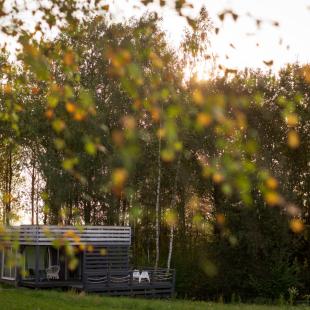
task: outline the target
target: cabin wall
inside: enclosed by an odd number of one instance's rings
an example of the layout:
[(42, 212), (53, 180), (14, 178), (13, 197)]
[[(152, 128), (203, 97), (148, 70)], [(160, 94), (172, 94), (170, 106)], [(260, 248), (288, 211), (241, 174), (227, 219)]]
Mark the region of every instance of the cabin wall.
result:
[(97, 272), (107, 272), (112, 270), (117, 271), (128, 271), (129, 267), (129, 246), (120, 246), (118, 245), (112, 246), (111, 245), (107, 247), (102, 247), (98, 246), (94, 247), (93, 251), (86, 251), (84, 257), (84, 273), (91, 273), (93, 274)]

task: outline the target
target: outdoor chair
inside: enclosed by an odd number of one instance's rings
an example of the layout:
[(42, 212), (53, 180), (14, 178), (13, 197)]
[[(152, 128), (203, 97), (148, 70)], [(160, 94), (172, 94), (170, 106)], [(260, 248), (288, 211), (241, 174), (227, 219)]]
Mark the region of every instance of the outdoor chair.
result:
[(59, 275), (60, 267), (57, 265), (53, 265), (55, 266), (51, 266), (46, 269), (46, 275), (48, 280), (53, 279), (59, 279)]
[(133, 280), (139, 280), (140, 278), (140, 274), (139, 270), (133, 270)]
[(142, 280), (145, 280), (149, 282), (150, 284), (150, 279), (148, 271), (142, 270), (142, 271), (139, 278), (139, 282), (140, 284)]

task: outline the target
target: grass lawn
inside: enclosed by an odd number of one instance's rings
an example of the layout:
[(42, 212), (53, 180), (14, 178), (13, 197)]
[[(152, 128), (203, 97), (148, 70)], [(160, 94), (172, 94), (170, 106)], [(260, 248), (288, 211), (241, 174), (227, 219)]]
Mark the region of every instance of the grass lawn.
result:
[(286, 306), (243, 305), (227, 305), (204, 302), (195, 302), (179, 300), (155, 300), (114, 297), (107, 297), (96, 295), (77, 294), (70, 292), (58, 292), (49, 290), (45, 290), (13, 289), (0, 289), (0, 310), (67, 310), (71, 309), (78, 310), (82, 309), (93, 310), (118, 310), (122, 309), (145, 310), (164, 310), (168, 309), (193, 310), (207, 309), (222, 310), (268, 310), (293, 309), (298, 310), (310, 308), (305, 306), (294, 307)]

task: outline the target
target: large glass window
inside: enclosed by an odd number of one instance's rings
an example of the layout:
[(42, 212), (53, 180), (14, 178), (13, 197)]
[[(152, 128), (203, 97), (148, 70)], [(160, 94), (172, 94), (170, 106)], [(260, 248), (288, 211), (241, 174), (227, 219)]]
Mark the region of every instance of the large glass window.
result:
[(1, 276), (3, 279), (14, 280), (16, 277), (16, 251), (11, 247), (5, 247), (3, 251), (2, 262), (2, 272)]
[[(23, 253), (25, 263), (24, 268), (26, 272), (22, 279), (26, 279), (30, 280), (35, 279), (36, 261), (36, 247), (34, 246), (25, 246)], [(41, 279), (46, 278), (46, 269), (49, 265), (49, 261), (48, 248), (47, 246), (40, 246), (39, 249), (38, 265), (39, 277)]]

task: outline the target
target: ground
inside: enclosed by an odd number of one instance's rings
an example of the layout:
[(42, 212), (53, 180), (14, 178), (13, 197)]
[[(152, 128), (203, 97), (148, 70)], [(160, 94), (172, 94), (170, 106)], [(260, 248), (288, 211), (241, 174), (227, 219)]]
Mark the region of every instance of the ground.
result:
[(78, 310), (82, 309), (86, 310), (124, 310), (128, 309), (141, 310), (164, 310), (168, 309), (193, 310), (260, 310), (269, 310), (296, 309), (294, 310), (310, 309), (310, 307), (303, 306), (293, 307), (284, 305), (280, 306), (248, 305), (228, 305), (203, 302), (197, 302), (181, 300), (158, 300), (112, 297), (107, 297), (96, 295), (91, 295), (79, 294), (71, 292), (59, 292), (48, 290), (36, 290), (24, 289), (0, 288), (0, 309), (11, 310), (67, 310), (71, 309)]

